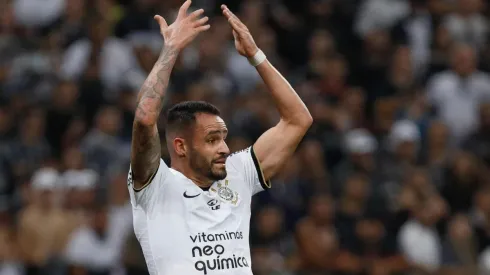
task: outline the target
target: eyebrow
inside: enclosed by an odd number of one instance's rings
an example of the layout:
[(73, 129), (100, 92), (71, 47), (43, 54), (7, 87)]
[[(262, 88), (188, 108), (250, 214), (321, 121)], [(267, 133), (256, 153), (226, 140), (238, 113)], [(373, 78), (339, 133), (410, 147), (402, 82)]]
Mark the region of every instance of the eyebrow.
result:
[(207, 133), (206, 137), (207, 136), (218, 134), (222, 134), (220, 133), (227, 134), (228, 132), (228, 130), (212, 130), (214, 131), (209, 131), (211, 132)]

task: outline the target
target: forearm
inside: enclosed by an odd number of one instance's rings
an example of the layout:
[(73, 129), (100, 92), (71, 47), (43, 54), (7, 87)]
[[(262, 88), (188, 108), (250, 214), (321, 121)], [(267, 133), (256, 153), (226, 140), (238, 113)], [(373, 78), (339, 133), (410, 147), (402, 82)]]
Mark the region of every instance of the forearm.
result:
[(312, 118), (307, 108), (290, 84), (274, 67), (268, 60), (266, 60), (256, 67), (259, 74), (268, 88), (279, 112), (281, 119), (289, 123), (297, 125), (309, 125)]
[(135, 123), (139, 123), (148, 126), (156, 125), (160, 113), (163, 106), (163, 102), (169, 82), (170, 76), (174, 65), (178, 56), (178, 51), (169, 47), (164, 47), (158, 59), (149, 75), (145, 81), (138, 95), (138, 102), (135, 117)]
[(305, 135), (312, 122), (312, 118), (308, 110), (294, 90), (284, 77), (266, 60), (256, 67), (269, 90), (271, 94), (281, 118), (277, 125), (273, 127), (260, 136), (258, 140), (254, 143), (254, 151), (258, 160), (261, 165), (264, 176), (266, 180), (272, 179), (284, 165), (286, 160), (290, 159), (304, 135)]
[(142, 187), (151, 176), (158, 168), (161, 152), (160, 140), (157, 128), (157, 121), (163, 106), (164, 97), (168, 86), (171, 72), (178, 55), (178, 51), (166, 46), (162, 51), (159, 58), (142, 87), (138, 96), (138, 101), (133, 128), (131, 160), (132, 175), (136, 188)]

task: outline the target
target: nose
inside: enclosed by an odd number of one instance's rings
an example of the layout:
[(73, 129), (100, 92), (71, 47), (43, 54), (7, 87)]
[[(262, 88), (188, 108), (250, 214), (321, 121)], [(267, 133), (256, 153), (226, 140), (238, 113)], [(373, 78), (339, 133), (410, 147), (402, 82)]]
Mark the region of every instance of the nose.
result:
[(220, 145), (218, 153), (224, 155), (229, 155), (230, 153), (229, 147), (227, 145), (225, 140), (222, 140), (221, 144)]

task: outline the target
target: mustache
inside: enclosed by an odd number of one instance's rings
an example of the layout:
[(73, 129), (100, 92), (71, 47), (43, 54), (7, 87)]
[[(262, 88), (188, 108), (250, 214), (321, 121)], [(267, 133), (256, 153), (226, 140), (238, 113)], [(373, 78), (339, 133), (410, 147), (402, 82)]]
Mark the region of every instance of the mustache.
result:
[(230, 155), (228, 154), (224, 154), (219, 157), (213, 160), (213, 163), (225, 163), (227, 158)]

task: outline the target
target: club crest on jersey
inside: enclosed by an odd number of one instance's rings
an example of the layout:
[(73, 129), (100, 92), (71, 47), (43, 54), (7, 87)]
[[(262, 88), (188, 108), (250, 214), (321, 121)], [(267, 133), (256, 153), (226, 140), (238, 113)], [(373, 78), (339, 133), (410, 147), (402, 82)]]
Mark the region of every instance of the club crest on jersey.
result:
[(213, 188), (210, 190), (217, 192), (218, 196), (222, 199), (231, 203), (234, 205), (236, 205), (239, 199), (239, 197), (238, 193), (232, 190), (228, 187), (229, 183), (226, 179), (224, 185), (222, 183), (218, 183), (217, 186), (217, 190)]

